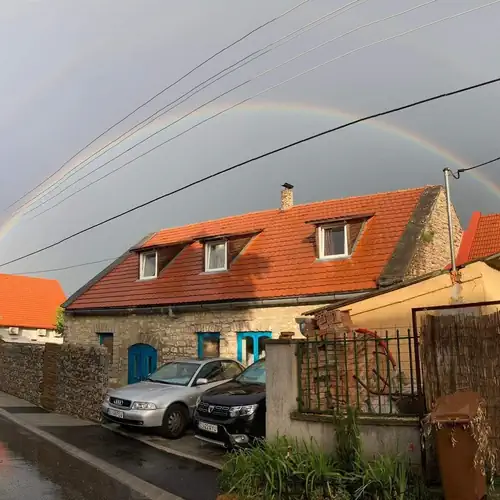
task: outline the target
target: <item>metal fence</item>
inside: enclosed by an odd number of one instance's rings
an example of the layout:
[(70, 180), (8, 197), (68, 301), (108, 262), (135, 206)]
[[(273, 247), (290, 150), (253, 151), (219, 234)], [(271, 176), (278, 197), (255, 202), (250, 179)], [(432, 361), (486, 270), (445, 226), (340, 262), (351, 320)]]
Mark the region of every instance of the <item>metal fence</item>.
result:
[(298, 380), (298, 410), (307, 413), (329, 413), (341, 411), (347, 407), (355, 407), (360, 414), (385, 415), (421, 415), (423, 403), (418, 345), (418, 340), (414, 337), (412, 329), (396, 329), (382, 333), (365, 329), (350, 330), (332, 338), (331, 334), (323, 338), (316, 337), (297, 344)]

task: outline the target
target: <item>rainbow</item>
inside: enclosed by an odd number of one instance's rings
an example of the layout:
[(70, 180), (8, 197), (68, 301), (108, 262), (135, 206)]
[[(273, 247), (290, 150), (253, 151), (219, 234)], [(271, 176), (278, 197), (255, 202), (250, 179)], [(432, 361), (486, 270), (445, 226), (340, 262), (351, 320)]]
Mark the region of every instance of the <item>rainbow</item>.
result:
[[(304, 113), (310, 115), (323, 116), (347, 123), (360, 117), (356, 114), (337, 108), (314, 105), (309, 103), (291, 102), (280, 102), (260, 101), (255, 103), (246, 103), (232, 110), (232, 113), (247, 113), (251, 112), (270, 113), (290, 113), (295, 114)], [(400, 126), (396, 126), (379, 119), (362, 122), (360, 126), (376, 129), (398, 139), (407, 141), (436, 156), (443, 160), (443, 167), (448, 166), (454, 168), (467, 168), (470, 163), (444, 147), (435, 143), (430, 140)], [(117, 147), (117, 151), (141, 137), (153, 133), (179, 117), (174, 115), (167, 114), (138, 132)], [(74, 160), (46, 184), (41, 186), (33, 195), (38, 193), (58, 182), (73, 168), (91, 154), (104, 147), (110, 146), (111, 142), (95, 144), (93, 150), (87, 152)], [(478, 170), (467, 173), (493, 194), (500, 198), (500, 187)], [(0, 241), (21, 221), (24, 211), (22, 209), (0, 226)], [(197, 117), (204, 118), (220, 112), (231, 104), (216, 106), (211, 106), (200, 110), (190, 116), (187, 120)], [(112, 163), (109, 168), (111, 169), (120, 164), (120, 158), (116, 163)], [(78, 177), (73, 177), (72, 182)], [(86, 183), (83, 180), (82, 186)]]

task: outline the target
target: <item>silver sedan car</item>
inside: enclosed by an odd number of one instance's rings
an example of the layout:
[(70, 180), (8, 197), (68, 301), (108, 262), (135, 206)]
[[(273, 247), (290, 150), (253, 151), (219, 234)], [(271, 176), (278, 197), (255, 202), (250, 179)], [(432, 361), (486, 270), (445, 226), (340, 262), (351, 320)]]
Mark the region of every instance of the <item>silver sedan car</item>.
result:
[(180, 438), (184, 433), (191, 419), (198, 397), (207, 390), (234, 378), (244, 370), (244, 366), (235, 360), (220, 358), (200, 360), (191, 359), (174, 361), (166, 363), (144, 381), (108, 391), (102, 405), (102, 413), (104, 420), (115, 422), (127, 426), (158, 428), (163, 436), (172, 439)]

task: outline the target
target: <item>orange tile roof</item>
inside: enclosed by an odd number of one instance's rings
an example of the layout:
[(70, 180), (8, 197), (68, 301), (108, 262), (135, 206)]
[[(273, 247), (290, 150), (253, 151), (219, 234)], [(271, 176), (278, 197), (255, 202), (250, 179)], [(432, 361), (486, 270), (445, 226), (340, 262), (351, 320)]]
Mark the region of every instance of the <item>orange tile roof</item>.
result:
[(66, 298), (61, 286), (57, 280), (5, 274), (0, 274), (0, 326), (7, 327), (41, 328), (46, 329), (53, 329), (55, 325), (57, 310)]
[[(67, 309), (85, 309), (163, 305), (319, 295), (374, 289), (385, 266), (393, 254), (400, 239), (426, 188), (419, 188), (298, 205), (284, 211), (276, 209), (223, 218), (159, 231), (142, 244), (142, 248), (184, 242), (188, 242), (182, 251), (160, 273), (157, 279), (138, 282), (139, 260), (138, 252), (132, 252), (109, 271), (89, 284), (68, 301)], [(313, 242), (316, 228), (307, 221), (329, 219), (372, 213), (352, 256), (343, 260), (317, 261)], [(216, 273), (203, 273), (204, 251), (200, 238), (226, 234), (239, 234), (262, 230), (231, 265), (228, 272)]]
[(457, 257), (457, 265), (462, 265), (471, 261), (484, 258), (500, 252), (500, 214), (495, 214), (483, 215), (479, 212), (474, 212), (471, 217), (468, 227), (464, 233), (459, 251)]

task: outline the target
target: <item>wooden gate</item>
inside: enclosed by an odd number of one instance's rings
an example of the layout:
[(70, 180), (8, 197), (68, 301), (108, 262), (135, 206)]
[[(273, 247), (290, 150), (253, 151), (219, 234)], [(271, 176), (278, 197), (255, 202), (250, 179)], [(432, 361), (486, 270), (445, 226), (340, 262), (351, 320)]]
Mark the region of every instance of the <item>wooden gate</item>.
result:
[(57, 371), (59, 354), (60, 350), (60, 344), (45, 343), (42, 387), (41, 396), (41, 406), (46, 409), (52, 411), (56, 411), (57, 387), (57, 378), (58, 374)]

